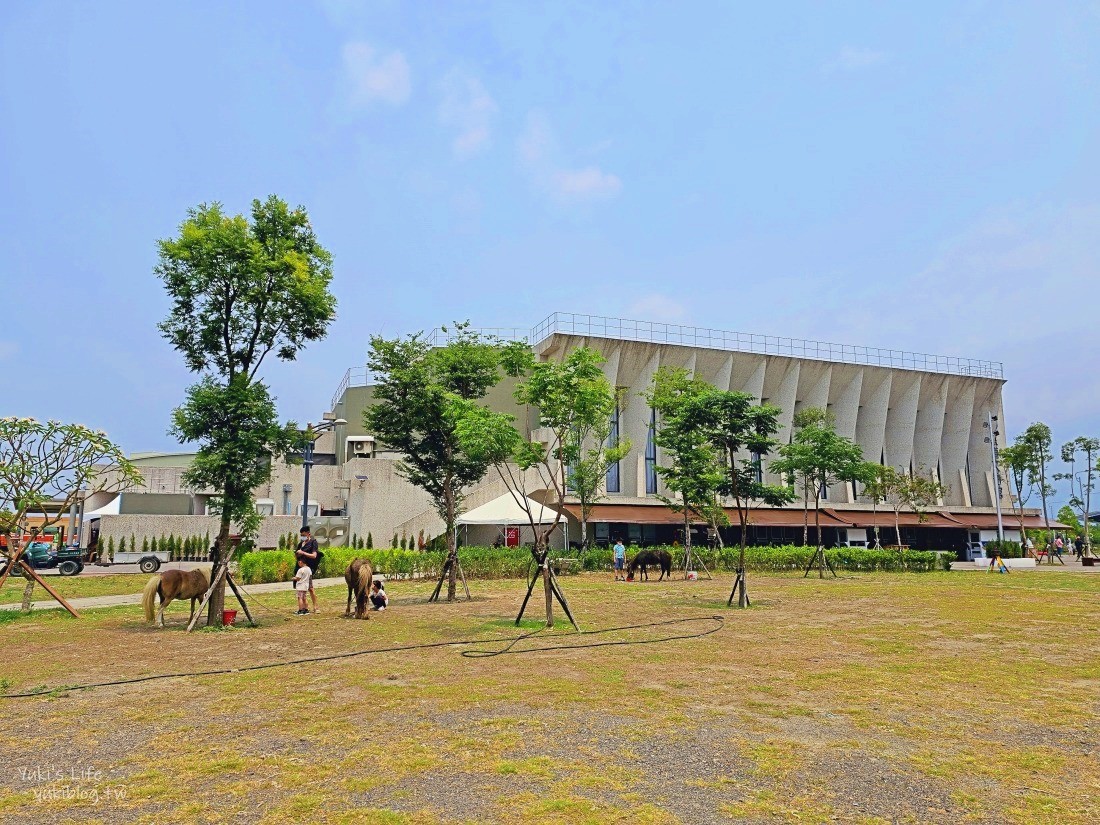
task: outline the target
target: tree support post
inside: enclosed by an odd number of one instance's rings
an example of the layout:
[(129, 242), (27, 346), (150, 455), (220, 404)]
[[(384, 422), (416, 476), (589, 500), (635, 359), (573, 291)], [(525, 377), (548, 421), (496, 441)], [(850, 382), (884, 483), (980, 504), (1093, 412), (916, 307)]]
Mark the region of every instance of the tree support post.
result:
[(222, 579), (228, 575), (228, 561), (219, 562), (217, 571), (211, 581), (211, 583), (203, 598), (202, 602), (187, 626), (187, 632), (192, 632), (197, 624), (213, 594), (219, 585)]
[(746, 572), (744, 567), (739, 567), (736, 573), (735, 581), (731, 593), (727, 602), (727, 607), (731, 607), (735, 596), (739, 596), (739, 606), (751, 607), (751, 601), (747, 593), (747, 585)]
[[(21, 558), (18, 561), (19, 566), (23, 569), (24, 575), (41, 585), (50, 595), (54, 599), (75, 618), (80, 618), (79, 613), (59, 594), (39, 576), (35, 570)], [(8, 571), (5, 571), (4, 577), (6, 577)]]
[(227, 572), (226, 577), (227, 583), (236, 597), (242, 608), (251, 626), (255, 627), (256, 623), (251, 614), (243, 596), (231, 574)]
[(824, 578), (824, 572), (827, 567), (834, 577), (838, 577), (834, 567), (828, 559), (824, 552), (824, 548), (819, 546), (812, 557), (807, 567), (804, 572), (804, 578), (808, 577), (809, 572), (817, 565), (819, 574), (819, 578)]

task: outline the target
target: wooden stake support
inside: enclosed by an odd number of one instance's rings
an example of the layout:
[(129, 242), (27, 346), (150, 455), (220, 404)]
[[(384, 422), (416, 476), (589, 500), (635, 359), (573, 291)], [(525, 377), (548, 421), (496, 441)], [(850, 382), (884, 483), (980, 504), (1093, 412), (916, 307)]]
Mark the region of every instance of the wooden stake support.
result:
[(23, 548), (20, 548), (15, 557), (9, 560), (0, 576), (0, 588), (8, 579), (11, 571), (18, 565), (23, 570), (23, 575), (37, 583), (56, 601), (75, 618), (80, 618), (80, 614), (35, 571), (23, 558)]
[[(531, 580), (514, 625), (519, 626), (535, 586), (543, 575), (548, 576), (551, 594), (562, 608), (574, 629), (580, 633), (580, 629), (575, 619), (549, 562), (547, 551), (540, 560), (536, 555), (536, 574)], [(543, 571), (541, 575), (538, 571)]]
[[(434, 602), (438, 601), (443, 585), (448, 577), (451, 567), (451, 560), (449, 556), (445, 561), (442, 570), (441, 575), (432, 594), (429, 598), (428, 602)], [(454, 561), (456, 565), (458, 574), (461, 579), (466, 595), (467, 600), (473, 600), (460, 562), (456, 554)]]
[(817, 565), (819, 573), (819, 578), (824, 578), (824, 571), (827, 567), (832, 574), (834, 578), (838, 577), (836, 572), (833, 566), (824, 553), (823, 547), (819, 546), (812, 557), (804, 572), (804, 578), (808, 577), (809, 572)]
[(731, 593), (727, 602), (727, 607), (731, 607), (734, 599), (738, 594), (739, 589), (744, 596), (745, 606), (751, 608), (751, 601), (747, 593), (747, 581), (745, 569), (742, 567), (737, 570), (734, 584)]

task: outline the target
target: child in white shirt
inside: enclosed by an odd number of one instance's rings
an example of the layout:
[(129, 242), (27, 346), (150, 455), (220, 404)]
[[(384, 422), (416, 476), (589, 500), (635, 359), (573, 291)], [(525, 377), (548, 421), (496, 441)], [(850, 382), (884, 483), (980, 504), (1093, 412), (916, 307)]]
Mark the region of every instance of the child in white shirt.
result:
[(311, 585), (312, 571), (306, 563), (305, 559), (298, 558), (298, 568), (293, 580), (297, 596), (298, 608), (295, 615), (303, 615), (309, 613), (306, 598)]

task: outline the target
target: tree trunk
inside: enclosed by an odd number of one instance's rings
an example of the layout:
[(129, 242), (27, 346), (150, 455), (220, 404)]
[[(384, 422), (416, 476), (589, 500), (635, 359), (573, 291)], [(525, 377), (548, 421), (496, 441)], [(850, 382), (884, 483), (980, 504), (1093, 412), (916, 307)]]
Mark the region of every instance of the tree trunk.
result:
[(1041, 483), (1040, 490), (1043, 506), (1044, 521), (1046, 532), (1046, 540), (1049, 546), (1047, 555), (1049, 563), (1053, 565), (1055, 560), (1054, 545), (1054, 538), (1050, 528), (1049, 513), (1047, 498), (1045, 479), (1045, 461), (1040, 461), (1040, 479)]
[(684, 543), (685, 551), (685, 570), (691, 570), (691, 557), (692, 551), (690, 521), (690, 512), (685, 500), (684, 505), (684, 535), (685, 539)]
[(824, 578), (824, 570), (825, 568), (823, 550), (823, 544), (821, 538), (820, 515), (820, 498), (818, 495), (815, 499), (815, 528), (818, 546), (818, 560), (819, 578)]
[(740, 577), (740, 588), (738, 598), (738, 605), (741, 609), (748, 607), (747, 586), (747, 579), (745, 567), (746, 561), (747, 525), (747, 515), (738, 503), (741, 527), (740, 548), (738, 568), (738, 574)]
[[(212, 563), (211, 578), (212, 583), (216, 580), (219, 567), (223, 564), (228, 564), (230, 553), (230, 516), (226, 513), (222, 513), (219, 532), (215, 542), (214, 558)], [(207, 627), (220, 627), (225, 601), (225, 580), (223, 576), (212, 592), (208, 604)]]
[(548, 535), (543, 535), (539, 544), (541, 544), (540, 553), (545, 602), (546, 618), (546, 626), (552, 629), (554, 625), (553, 606), (553, 594), (550, 576), (550, 569)]
[(580, 550), (583, 551), (587, 549), (588, 545), (588, 508), (582, 505), (581, 509), (580, 530), (581, 534), (580, 541)]
[(448, 570), (447, 593), (447, 602), (453, 602), (456, 597), (458, 563), (457, 558), (457, 545), (455, 533), (455, 524), (456, 520), (454, 496), (448, 483), (445, 495), (445, 504), (447, 515), (447, 541), (449, 566)]
[(803, 539), (802, 546), (804, 547), (808, 545), (808, 488), (804, 480), (803, 485), (804, 498)]

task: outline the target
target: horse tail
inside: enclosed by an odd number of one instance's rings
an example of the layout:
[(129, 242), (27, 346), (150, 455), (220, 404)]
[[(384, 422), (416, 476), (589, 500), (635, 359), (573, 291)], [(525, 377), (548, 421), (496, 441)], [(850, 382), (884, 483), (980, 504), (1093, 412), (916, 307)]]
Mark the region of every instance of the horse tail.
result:
[(161, 574), (156, 574), (151, 577), (142, 592), (142, 604), (145, 620), (149, 622), (154, 621), (155, 615), (155, 601), (161, 582)]

